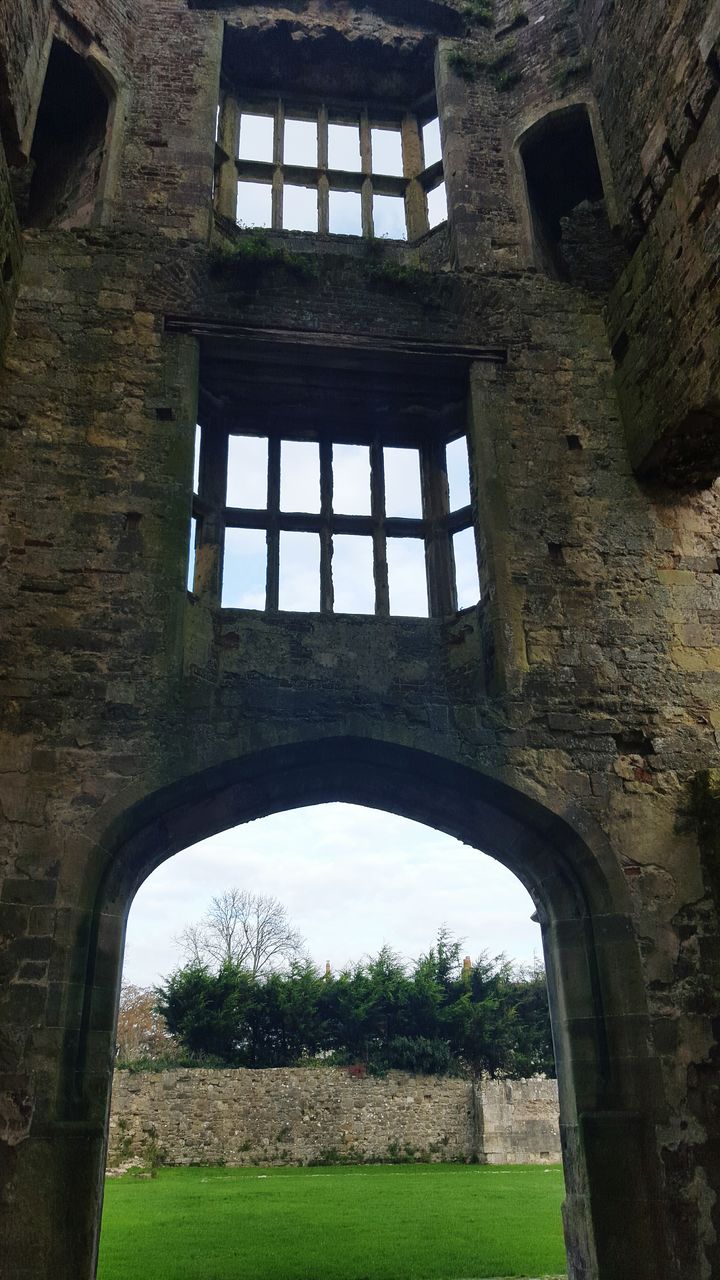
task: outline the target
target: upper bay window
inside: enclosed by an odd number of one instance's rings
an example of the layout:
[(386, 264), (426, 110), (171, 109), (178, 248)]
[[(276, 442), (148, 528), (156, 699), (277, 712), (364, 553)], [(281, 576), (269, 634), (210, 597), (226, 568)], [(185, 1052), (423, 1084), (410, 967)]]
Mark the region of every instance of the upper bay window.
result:
[(466, 428), (467, 386), (453, 356), (425, 360), (421, 353), (333, 349), (311, 344), (294, 349), (260, 335), (239, 349), (217, 339), (201, 361), (200, 423), (196, 435), (189, 588), (213, 608), (444, 617), (478, 602), (479, 588)]
[(345, 105), (294, 103), (278, 98), (243, 102), (226, 95), (218, 117), (219, 179), (216, 186), (217, 209), (243, 227), (415, 240), (446, 219), (447, 213), (438, 117), (430, 107), (417, 113)]

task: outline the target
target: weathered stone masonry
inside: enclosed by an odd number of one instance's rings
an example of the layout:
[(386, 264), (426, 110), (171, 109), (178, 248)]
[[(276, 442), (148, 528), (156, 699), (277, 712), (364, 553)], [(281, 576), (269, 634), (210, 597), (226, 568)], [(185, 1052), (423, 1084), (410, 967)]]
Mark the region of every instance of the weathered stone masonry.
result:
[[(8, 1280), (91, 1280), (95, 1265), (124, 920), (135, 888), (162, 859), (207, 834), (279, 809), (336, 799), (372, 804), (433, 824), (502, 859), (531, 890), (543, 928), (559, 1074), (569, 1275), (576, 1280), (706, 1280), (720, 1268), (718, 1104), (718, 735), (720, 731), (720, 609), (718, 464), (718, 0), (498, 2), (489, 27), (448, 1), (370, 0), (364, 6), (236, 0), (0, 0), (0, 343), (7, 332), (0, 371), (0, 715), (0, 1159), (3, 1265)], [(292, 381), (306, 351), (326, 402), (390, 378), (403, 413), (436, 422), (419, 389), (445, 386), (466, 404), (483, 602), (476, 608), (426, 619), (219, 610), (211, 544), (189, 596), (186, 584), (195, 420), (277, 387), (276, 410), (292, 421)], [(217, 98), (229, 79), (236, 96), (261, 88), (292, 98), (338, 91), (404, 110), (426, 92), (440, 112), (449, 221), (414, 244), (273, 232), (272, 243), (318, 260), (314, 276), (274, 266), (253, 282), (221, 269), (211, 249), (236, 243), (239, 233), (212, 209)], [(81, 147), (64, 138), (73, 179), (38, 165), (55, 137), (40, 106), (55, 38), (89, 101), (106, 96)], [(527, 161), (552, 156), (553, 183), (528, 178)], [(92, 148), (105, 118), (102, 162)]]
[(281, 1165), (347, 1161), (420, 1160), (478, 1160), (483, 1163), (543, 1163), (561, 1159), (555, 1080), (486, 1081), (473, 1088), (473, 1082), (390, 1072), (386, 1078), (361, 1077), (343, 1069), (280, 1068), (263, 1070), (181, 1070), (158, 1073), (114, 1073), (108, 1160), (110, 1168), (131, 1158), (142, 1160), (143, 1146), (151, 1129), (167, 1164)]

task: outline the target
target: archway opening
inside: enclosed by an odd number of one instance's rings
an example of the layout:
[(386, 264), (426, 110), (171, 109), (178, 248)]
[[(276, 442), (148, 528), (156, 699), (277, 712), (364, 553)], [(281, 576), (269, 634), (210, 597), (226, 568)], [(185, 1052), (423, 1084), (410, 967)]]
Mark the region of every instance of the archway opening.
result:
[[(488, 774), (432, 753), (380, 740), (349, 736), (307, 740), (261, 750), (193, 772), (184, 759), (161, 775), (145, 778), (133, 801), (127, 794), (115, 809), (98, 813), (93, 832), (95, 856), (88, 868), (85, 900), (92, 905), (71, 955), (73, 973), (86, 973), (76, 990), (83, 1004), (70, 1006), (73, 1027), (57, 1088), (68, 1136), (58, 1132), (53, 1157), (73, 1167), (83, 1186), (74, 1186), (75, 1215), (62, 1234), (62, 1263), (68, 1275), (93, 1277), (97, 1247), (121, 964), (128, 908), (136, 891), (155, 867), (186, 846), (257, 817), (332, 801), (362, 804), (410, 818), (483, 849), (517, 874), (536, 904), (543, 933), (558, 1080), (565, 1186), (564, 1220), (569, 1280), (657, 1280), (659, 1259), (665, 1259), (655, 1133), (663, 1117), (658, 1061), (653, 1059), (645, 992), (625, 882), (610, 845), (599, 830), (578, 832), (570, 821), (537, 799), (534, 785), (512, 786)], [(82, 1164), (77, 1164), (77, 1123), (83, 1127)]]
[[(100, 1280), (133, 1280), (133, 1253), (152, 1274), (156, 1254), (183, 1258), (166, 1276), (180, 1279), (198, 1239), (150, 1229), (158, 1187), (149, 1188), (147, 1163), (161, 1156), (160, 1192), (173, 1200), (186, 1173), (193, 1187), (205, 1166), (202, 1185), (236, 1198), (236, 1214), (214, 1233), (211, 1209), (204, 1209), (206, 1266), (223, 1277), (223, 1256), (234, 1227), (234, 1266), (255, 1277), (307, 1275), (383, 1278), (388, 1254), (395, 1276), (554, 1275), (565, 1269), (559, 1206), (563, 1194), (557, 1104), (544, 982), (537, 966), (542, 941), (533, 902), (516, 878), (496, 861), (438, 831), (383, 811), (336, 803), (276, 814), (205, 840), (162, 864), (140, 887), (127, 924), (126, 975), (138, 993), (166, 977), (166, 992), (175, 981), (171, 1025), (191, 1034), (168, 1037), (152, 1020), (116, 1075), (110, 1132), (111, 1157), (127, 1173), (109, 1184)], [(260, 964), (256, 982), (246, 981), (255, 958), (245, 945), (258, 917), (241, 909), (229, 917), (230, 885), (248, 888), (255, 903), (282, 900), (293, 948)], [(236, 1037), (226, 1035), (227, 1000), (213, 1022), (209, 1006), (226, 987), (233, 955), (243, 973), (243, 1005)], [(267, 1181), (283, 1194), (284, 1218), (269, 1225), (254, 1218)], [(302, 1197), (322, 1175), (324, 1236), (318, 1249), (317, 1223)], [(213, 901), (225, 908), (218, 931), (203, 934), (200, 909)], [(427, 1220), (427, 1203), (416, 1188), (427, 1187), (444, 1205), (442, 1224)], [(135, 1205), (135, 1226), (119, 1239), (125, 1202)], [(194, 987), (181, 976), (202, 968), (215, 979)], [(132, 1015), (144, 1016), (137, 998), (121, 1030), (132, 1039)], [(488, 1213), (505, 1224), (487, 1239)], [(377, 1195), (396, 1208), (379, 1214)], [(348, 1203), (348, 1178), (359, 1178)]]

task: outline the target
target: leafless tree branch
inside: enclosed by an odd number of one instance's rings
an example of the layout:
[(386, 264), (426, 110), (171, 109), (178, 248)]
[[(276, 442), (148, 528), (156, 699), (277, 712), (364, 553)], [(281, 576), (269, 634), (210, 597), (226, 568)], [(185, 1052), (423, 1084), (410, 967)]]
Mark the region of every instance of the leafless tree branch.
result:
[(304, 939), (291, 925), (285, 907), (272, 895), (258, 895), (232, 887), (213, 899), (207, 912), (199, 923), (187, 926), (177, 938), (187, 962), (205, 964), (216, 970), (229, 963), (248, 970), (255, 976), (272, 971), (298, 958), (304, 946)]

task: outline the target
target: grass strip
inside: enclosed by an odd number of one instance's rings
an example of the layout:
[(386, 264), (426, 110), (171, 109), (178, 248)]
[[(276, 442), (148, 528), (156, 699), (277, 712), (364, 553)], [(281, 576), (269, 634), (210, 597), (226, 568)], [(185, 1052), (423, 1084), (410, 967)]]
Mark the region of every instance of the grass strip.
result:
[(565, 1191), (560, 1166), (499, 1166), (417, 1165), (413, 1166), (348, 1166), (319, 1170), (315, 1168), (166, 1168), (152, 1181), (130, 1175), (106, 1183), (98, 1280), (448, 1280), (559, 1275), (566, 1269), (559, 1208)]

